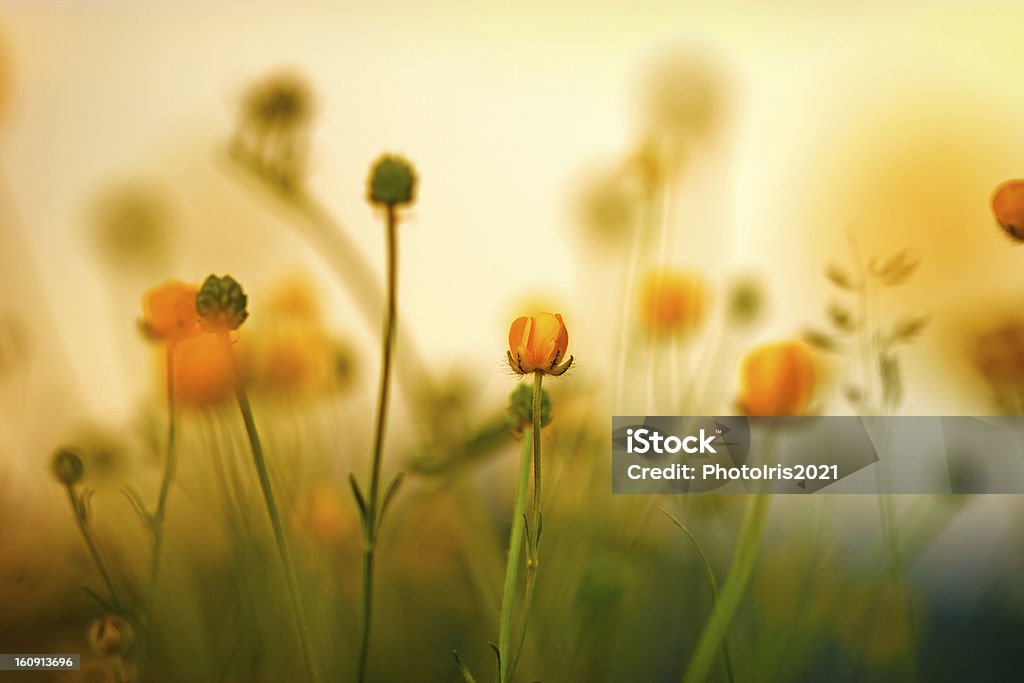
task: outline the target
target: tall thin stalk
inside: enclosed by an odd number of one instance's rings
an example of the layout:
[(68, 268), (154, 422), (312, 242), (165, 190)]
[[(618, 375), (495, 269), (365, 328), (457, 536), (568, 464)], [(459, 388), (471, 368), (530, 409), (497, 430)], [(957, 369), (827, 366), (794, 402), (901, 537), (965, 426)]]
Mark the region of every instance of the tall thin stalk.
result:
[[(741, 603), (758, 557), (769, 507), (771, 494), (759, 492), (750, 494), (751, 499), (737, 541), (737, 546), (719, 598), (704, 628), (682, 679), (683, 683), (696, 683), (705, 680), (720, 645), (726, 636), (726, 632)], [(766, 434), (763, 461), (771, 461), (775, 440), (775, 433), (770, 431)]]
[(540, 539), (543, 528), (543, 520), (541, 508), (541, 415), (543, 371), (537, 370), (534, 374), (534, 383), (532, 409), (533, 475), (532, 519), (527, 529), (527, 556), (521, 631), (517, 647), (510, 666), (502, 665), (505, 676), (502, 683), (512, 680), (522, 654), (526, 638), (528, 622), (532, 607), (536, 584), (539, 561), (539, 551)]
[(503, 664), (511, 661), (512, 614), (518, 580), (523, 535), (526, 522), (525, 512), (529, 486), (533, 440), (532, 441), (533, 428), (523, 434), (519, 474), (514, 505), (501, 608), (498, 645), (499, 659), (499, 681), (506, 682), (505, 671), (508, 667)]
[(395, 205), (389, 203), (386, 208), (387, 248), (387, 304), (384, 326), (382, 360), (373, 453), (371, 465), (369, 495), (363, 506), (363, 555), (362, 572), (363, 580), (361, 638), (356, 680), (362, 683), (365, 679), (368, 656), (372, 618), (374, 566), (376, 544), (379, 528), (379, 519), (399, 479), (394, 480), (386, 493), (382, 504), (380, 498), (380, 485), (384, 439), (386, 428), (390, 381), (397, 314), (397, 218)]
[(153, 615), (159, 568), (159, 560), (163, 540), (164, 522), (169, 494), (176, 471), (176, 412), (174, 388), (174, 362), (175, 344), (167, 344), (166, 355), (166, 398), (168, 414), (168, 429), (165, 462), (157, 503), (151, 522), (153, 536), (152, 541), (148, 595), (148, 608), (147, 627), (148, 629)]
[[(236, 388), (236, 398), (242, 416), (252, 455), (280, 558), (284, 568), (289, 595), (297, 625), (305, 670), (310, 683), (319, 683), (320, 679), (313, 655), (309, 628), (302, 602), (298, 579), (283, 523), (273, 490), (266, 463), (262, 446), (246, 391), (240, 382)], [(226, 333), (220, 333), (223, 341), (230, 351), (230, 341)]]
[(89, 524), (87, 503), (76, 492), (72, 483), (66, 483), (66, 489), (75, 519), (81, 535), (86, 544), (110, 596), (111, 604), (118, 612), (125, 614), (125, 604), (105, 560), (92, 534)]
[[(690, 529), (675, 517), (662, 508), (661, 512), (687, 536), (696, 550), (704, 566), (709, 581), (713, 602), (713, 606), (716, 610), (720, 602), (720, 598), (716, 576), (708, 558), (700, 543)], [(721, 641), (723, 661), (729, 682), (734, 683), (734, 676), (727, 636), (723, 630)]]

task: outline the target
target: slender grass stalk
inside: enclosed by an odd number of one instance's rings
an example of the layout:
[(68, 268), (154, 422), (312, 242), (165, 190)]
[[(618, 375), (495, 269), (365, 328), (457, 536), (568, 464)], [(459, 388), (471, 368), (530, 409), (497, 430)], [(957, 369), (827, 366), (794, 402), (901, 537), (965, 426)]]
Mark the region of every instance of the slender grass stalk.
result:
[(86, 504), (77, 494), (73, 484), (67, 484), (66, 489), (76, 523), (110, 596), (112, 606), (124, 615), (125, 611), (125, 604), (115, 583), (89, 527), (88, 516)]
[(770, 500), (770, 494), (756, 493), (752, 496), (737, 543), (737, 547), (719, 599), (705, 626), (683, 678), (683, 683), (694, 683), (705, 680), (720, 643), (724, 640), (727, 628), (738, 610), (758, 556)]
[(525, 519), (527, 497), (529, 488), (532, 448), (533, 442), (532, 438), (533, 430), (529, 429), (523, 436), (519, 475), (513, 513), (501, 609), (498, 646), (499, 650), (499, 680), (503, 683), (508, 680), (506, 674), (511, 657), (510, 649), (512, 632), (512, 620), (513, 604), (517, 586)]
[[(726, 638), (726, 632), (741, 603), (758, 557), (770, 503), (770, 494), (759, 492), (750, 494), (751, 499), (737, 541), (737, 546), (719, 598), (704, 628), (682, 679), (683, 683), (697, 683), (705, 679), (721, 643)], [(769, 461), (775, 444), (775, 431), (769, 431), (765, 436), (763, 461)]]
[(528, 529), (526, 575), (525, 580), (522, 621), (520, 635), (516, 651), (502, 683), (512, 680), (522, 654), (526, 638), (529, 616), (531, 612), (535, 590), (539, 563), (539, 551), (540, 539), (543, 528), (543, 521), (541, 507), (541, 408), (543, 371), (537, 370), (534, 374), (534, 387), (532, 409), (533, 477), (532, 521)]
[[(305, 669), (310, 683), (319, 683), (320, 679), (313, 655), (309, 628), (301, 598), (299, 583), (284, 527), (273, 490), (259, 436), (247, 394), (243, 386), (239, 383), (236, 388), (236, 398), (243, 420), (257, 474), (280, 557), (284, 568), (289, 596), (296, 620)], [(220, 333), (223, 340), (230, 351), (230, 341), (226, 333)]]
[(168, 429), (165, 462), (156, 508), (151, 521), (152, 529), (152, 541), (148, 595), (149, 604), (146, 625), (148, 630), (153, 615), (158, 578), (160, 554), (162, 546), (165, 516), (169, 494), (176, 472), (176, 410), (174, 388), (174, 362), (175, 344), (167, 344), (166, 357), (166, 398), (168, 414)]
[[(692, 531), (679, 520), (664, 509), (659, 510), (685, 533), (695, 548), (704, 566), (708, 577), (713, 600), (713, 608), (717, 609), (720, 601), (717, 579), (706, 554)], [(729, 682), (734, 683), (734, 674), (728, 644), (727, 634), (723, 630), (722, 637), (722, 651), (723, 661)]]
[(395, 205), (390, 204), (386, 206), (387, 250), (387, 304), (384, 327), (381, 371), (373, 453), (371, 465), (369, 496), (364, 510), (363, 529), (364, 534), (363, 551), (363, 581), (361, 637), (356, 680), (361, 683), (365, 680), (372, 620), (374, 564), (376, 544), (379, 523), (378, 516), (384, 512), (380, 508), (380, 485), (384, 439), (386, 427), (392, 360), (397, 316), (397, 217)]
[[(286, 209), (298, 228), (331, 270), (339, 282), (353, 298), (356, 306), (366, 323), (372, 325), (379, 325), (379, 302), (385, 297), (385, 291), (371, 265), (361, 254), (344, 223), (333, 215), (320, 201), (301, 186), (283, 186), (276, 182), (275, 177), (260, 169), (248, 155), (229, 150), (226, 156), (231, 168), (243, 172), (245, 180), (254, 181), (282, 208)], [(406, 328), (396, 323), (396, 378), (408, 396), (422, 394), (433, 395), (435, 390), (434, 381), (413, 337)], [(419, 402), (412, 402), (413, 409), (421, 409)]]

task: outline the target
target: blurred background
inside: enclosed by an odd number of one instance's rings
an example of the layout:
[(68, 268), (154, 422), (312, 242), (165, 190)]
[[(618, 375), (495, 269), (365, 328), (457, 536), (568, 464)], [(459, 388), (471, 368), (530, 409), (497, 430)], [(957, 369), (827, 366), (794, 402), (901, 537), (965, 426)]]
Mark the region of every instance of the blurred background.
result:
[[(744, 354), (768, 340), (804, 338), (815, 365), (813, 413), (1019, 414), (1024, 406), (1023, 256), (994, 221), (988, 201), (997, 184), (1024, 175), (1024, 91), (1019, 86), (1024, 8), (1010, 3), (419, 3), (12, 3), (0, 12), (0, 597), (0, 652), (84, 652), (83, 671), (38, 680), (117, 680), (117, 667), (89, 652), (88, 626), (103, 613), (79, 588), (97, 579), (50, 463), (55, 448), (71, 444), (83, 454), (98, 535), (127, 586), (145, 572), (147, 538), (121, 492), (129, 485), (149, 501), (157, 486), (166, 427), (162, 352), (140, 332), (142, 294), (165, 280), (231, 273), (249, 293), (251, 319), (240, 334), (239, 353), (303, 561), (304, 588), (317, 599), (318, 649), (333, 680), (348, 680), (355, 644), (359, 528), (346, 478), (369, 467), (383, 293), (384, 229), (365, 195), (369, 166), (383, 151), (403, 154), (419, 172), (419, 190), (400, 227), (398, 393), (385, 456), (388, 470), (411, 472), (384, 537), (371, 681), (460, 681), (449, 652), (456, 648), (482, 681), (490, 674), (518, 445), (506, 426), (505, 400), (517, 383), (504, 364), (508, 325), (517, 315), (556, 310), (564, 315), (577, 367), (549, 386), (555, 419), (546, 431), (545, 558), (521, 671), (522, 681), (679, 681), (712, 605), (705, 570), (688, 539), (656, 510), (669, 509), (699, 537), (721, 582), (730, 564), (746, 496), (611, 498), (607, 464), (610, 415), (736, 413)], [(729, 635), (736, 680), (1014, 680), (1022, 669), (1014, 638), (1024, 631), (1020, 500), (1013, 496), (892, 498), (897, 541), (882, 538), (879, 498), (775, 499), (755, 575)], [(182, 403), (181, 471), (169, 514), (166, 580), (147, 680), (300, 681), (282, 588), (263, 529), (238, 526), (261, 513), (236, 412), (214, 360), (198, 347), (176, 376)], [(872, 347), (890, 329), (924, 320), (891, 350)], [(708, 679), (728, 680), (717, 662)], [(204, 604), (219, 589), (225, 604)]]

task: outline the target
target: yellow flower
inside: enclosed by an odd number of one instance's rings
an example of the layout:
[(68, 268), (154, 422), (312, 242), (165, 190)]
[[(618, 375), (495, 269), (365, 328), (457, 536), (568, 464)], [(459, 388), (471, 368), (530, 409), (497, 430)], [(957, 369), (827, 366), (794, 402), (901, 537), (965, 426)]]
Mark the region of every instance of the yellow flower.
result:
[(704, 319), (706, 304), (706, 289), (703, 279), (697, 274), (681, 271), (668, 270), (655, 272), (647, 277), (641, 290), (640, 313), (641, 322), (651, 335), (658, 336), (689, 333), (696, 329)]
[(806, 346), (798, 341), (783, 341), (759, 346), (747, 354), (740, 366), (740, 404), (743, 411), (750, 416), (779, 416), (798, 415), (806, 412), (813, 394), (815, 379), (814, 363)]
[(1024, 241), (1024, 180), (1012, 180), (1004, 183), (997, 188), (992, 197), (991, 204), (994, 215), (1002, 228), (1014, 239), (1018, 241)]
[(199, 291), (198, 286), (177, 281), (168, 281), (146, 292), (143, 298), (144, 326), (150, 334), (167, 342), (175, 343), (200, 333), (199, 318), (196, 307), (196, 298)]
[(512, 370), (519, 374), (528, 374), (538, 371), (556, 376), (564, 374), (569, 368), (574, 360), (571, 356), (562, 364), (568, 345), (568, 333), (561, 314), (542, 313), (536, 316), (527, 316), (516, 318), (510, 327), (509, 338), (508, 363)]

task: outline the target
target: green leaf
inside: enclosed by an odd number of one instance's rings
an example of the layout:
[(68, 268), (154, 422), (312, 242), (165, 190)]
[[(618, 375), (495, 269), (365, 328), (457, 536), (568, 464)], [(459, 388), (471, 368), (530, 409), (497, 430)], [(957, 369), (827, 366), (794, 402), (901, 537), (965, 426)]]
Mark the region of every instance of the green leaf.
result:
[(476, 683), (475, 679), (458, 654), (457, 650), (453, 650), (452, 653), (465, 683)]
[(917, 316), (905, 318), (900, 320), (894, 325), (889, 337), (889, 343), (909, 343), (915, 341), (929, 324), (930, 320), (930, 316)]
[(149, 532), (154, 532), (154, 516), (147, 511), (139, 493), (132, 486), (124, 486), (121, 490), (121, 492), (129, 502), (144, 526)]
[(833, 263), (826, 265), (825, 273), (826, 277), (835, 285), (840, 288), (849, 291), (857, 291), (860, 287), (848, 273), (845, 269)]
[(879, 265), (873, 260), (870, 267), (875, 276), (886, 286), (896, 286), (905, 283), (913, 274), (920, 265), (920, 258), (909, 249), (903, 249)]
[(809, 329), (804, 331), (802, 335), (803, 340), (810, 346), (826, 351), (835, 351), (837, 348), (837, 344), (833, 337), (821, 331), (813, 329)]
[(87, 586), (82, 586), (82, 590), (94, 600), (106, 611), (112, 613), (117, 613), (118, 611), (112, 604), (103, 598), (93, 590)]
[(894, 407), (899, 404), (902, 398), (902, 382), (898, 359), (895, 355), (886, 353), (879, 356), (879, 371), (882, 384), (882, 389), (883, 401), (887, 407)]
[(826, 310), (830, 321), (834, 327), (843, 332), (849, 332), (855, 330), (857, 326), (852, 314), (847, 308), (836, 302), (831, 302)]
[(367, 505), (358, 483), (353, 473), (349, 473), (349, 480), (352, 491), (360, 511), (362, 519), (365, 521), (367, 517)]

